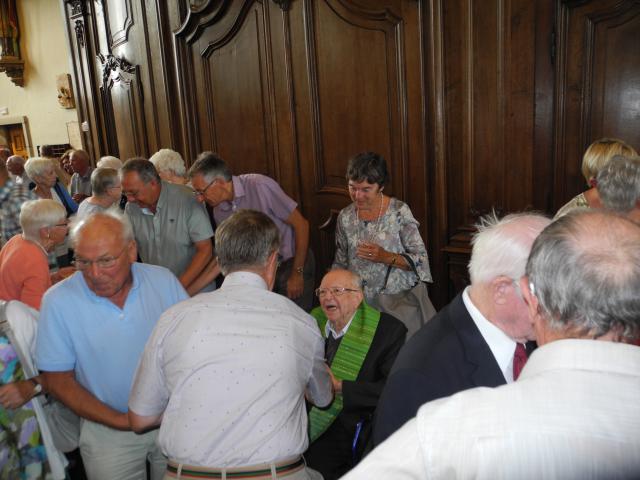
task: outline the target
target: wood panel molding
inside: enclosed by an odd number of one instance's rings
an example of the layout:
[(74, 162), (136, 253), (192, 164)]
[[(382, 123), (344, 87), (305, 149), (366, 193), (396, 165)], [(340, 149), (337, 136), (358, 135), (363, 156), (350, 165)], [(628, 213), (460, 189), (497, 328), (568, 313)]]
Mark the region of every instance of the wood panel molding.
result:
[[(403, 174), (406, 170), (408, 152), (407, 106), (407, 98), (405, 72), (400, 66), (405, 59), (404, 42), (404, 29), (401, 17), (396, 15), (388, 8), (375, 10), (367, 9), (342, 0), (327, 0), (320, 2), (305, 0), (304, 4), (305, 34), (305, 43), (307, 63), (307, 77), (309, 85), (312, 125), (313, 162), (315, 174), (315, 188), (317, 194), (339, 194), (349, 198), (344, 183), (344, 168), (332, 179), (327, 173), (327, 164), (331, 160), (325, 157), (324, 146), (327, 142), (323, 124), (323, 95), (336, 92), (321, 91), (321, 75), (327, 75), (327, 68), (320, 63), (318, 43), (331, 40), (321, 37), (317, 25), (329, 19), (320, 17), (326, 11), (342, 22), (342, 29), (353, 28), (371, 32), (375, 31), (384, 33), (384, 49), (377, 53), (383, 58), (387, 68), (385, 78), (387, 91), (383, 102), (389, 105), (386, 118), (382, 117), (379, 121), (388, 127), (389, 144), (387, 144), (388, 152), (381, 152), (387, 159), (392, 170), (393, 193), (402, 198), (406, 189), (406, 181)], [(338, 164), (343, 164), (347, 157), (359, 152), (352, 151), (338, 160)], [(321, 12), (321, 4), (326, 7)], [(361, 146), (360, 152), (367, 147)], [(353, 52), (357, 55), (365, 52)]]
[[(129, 31), (134, 24), (132, 13), (132, 9), (131, 0), (119, 0), (119, 10), (124, 10), (124, 15), (116, 17), (114, 14), (115, 9), (113, 4), (109, 5), (109, 2), (105, 0), (101, 0), (105, 8), (109, 21), (107, 26), (109, 33), (109, 43), (112, 50), (128, 41)], [(115, 26), (111, 24), (115, 16), (117, 20), (121, 20), (121, 24)]]

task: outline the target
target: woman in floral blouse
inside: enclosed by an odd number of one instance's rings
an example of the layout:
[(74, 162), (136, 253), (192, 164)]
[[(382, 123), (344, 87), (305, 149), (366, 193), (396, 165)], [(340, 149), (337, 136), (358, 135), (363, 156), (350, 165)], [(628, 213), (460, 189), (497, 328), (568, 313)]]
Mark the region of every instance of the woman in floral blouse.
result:
[[(345, 268), (357, 273), (363, 278), (365, 298), (369, 301), (379, 293), (397, 293), (411, 288), (419, 281), (432, 281), (426, 248), (418, 230), (419, 224), (405, 203), (382, 193), (388, 179), (387, 166), (384, 157), (372, 152), (365, 152), (357, 155), (349, 161), (346, 177), (351, 198), (353, 203), (341, 211), (338, 217), (336, 229), (336, 252), (332, 268)], [(415, 265), (419, 278), (417, 278), (407, 260), (403, 255), (407, 255)], [(385, 277), (390, 266), (391, 271), (385, 288)]]

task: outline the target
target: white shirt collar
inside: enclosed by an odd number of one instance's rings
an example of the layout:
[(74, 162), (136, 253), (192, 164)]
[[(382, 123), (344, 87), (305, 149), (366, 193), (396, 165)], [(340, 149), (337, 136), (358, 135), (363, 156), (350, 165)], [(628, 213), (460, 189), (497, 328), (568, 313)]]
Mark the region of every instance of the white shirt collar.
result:
[(236, 271), (226, 275), (221, 288), (238, 285), (247, 285), (257, 287), (266, 290), (268, 289), (265, 280), (259, 275), (253, 272), (247, 271)]
[(325, 325), (325, 338), (328, 338), (330, 331), (335, 339), (337, 339), (342, 337), (346, 334), (355, 315), (356, 311), (352, 316), (348, 323), (339, 331), (341, 332), (336, 332), (333, 328), (330, 321), (328, 319)]
[(513, 359), (516, 346), (516, 342), (508, 336), (499, 328), (484, 317), (484, 316), (476, 307), (473, 303), (469, 295), (469, 286), (464, 291), (462, 297), (464, 304), (486, 343), (487, 343), (498, 365), (504, 376), (507, 383), (513, 382)]

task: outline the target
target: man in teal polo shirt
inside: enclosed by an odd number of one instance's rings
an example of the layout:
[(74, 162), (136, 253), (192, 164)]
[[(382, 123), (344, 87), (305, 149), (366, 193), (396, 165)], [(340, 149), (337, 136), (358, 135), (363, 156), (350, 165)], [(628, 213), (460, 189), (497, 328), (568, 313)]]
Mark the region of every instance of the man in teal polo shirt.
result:
[(127, 402), (134, 372), (146, 342), (159, 317), (167, 308), (187, 298), (186, 292), (172, 273), (163, 267), (135, 263), (137, 252), (131, 227), (126, 218), (116, 213), (98, 213), (84, 219), (72, 227), (70, 235), (76, 257), (75, 264), (78, 272), (49, 290), (43, 298), (36, 348), (37, 366), (42, 371), (43, 387), (83, 419), (80, 437), (80, 448), (86, 470), (91, 480), (146, 479), (145, 460), (150, 460), (152, 480), (160, 479), (166, 467), (165, 460), (156, 445), (156, 430), (137, 437), (131, 430), (127, 416)]

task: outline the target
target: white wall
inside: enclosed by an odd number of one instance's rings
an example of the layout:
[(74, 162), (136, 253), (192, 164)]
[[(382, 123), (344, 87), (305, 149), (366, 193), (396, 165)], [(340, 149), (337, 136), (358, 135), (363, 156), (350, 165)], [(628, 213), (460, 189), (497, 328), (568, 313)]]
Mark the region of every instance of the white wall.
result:
[(69, 143), (66, 123), (77, 121), (76, 109), (63, 109), (57, 102), (56, 76), (63, 73), (70, 73), (67, 42), (64, 31), (64, 23), (59, 0), (18, 0), (17, 4), (20, 29), (20, 48), (22, 57), (25, 62), (24, 87), (19, 87), (12, 83), (5, 73), (0, 73), (0, 108), (7, 107), (9, 116), (27, 116), (31, 138), (31, 148), (37, 145)]

